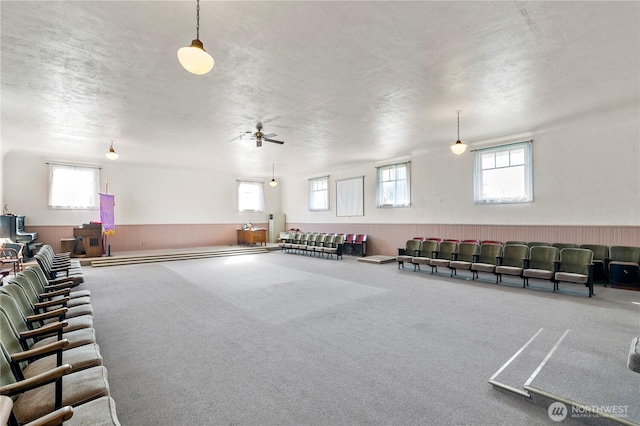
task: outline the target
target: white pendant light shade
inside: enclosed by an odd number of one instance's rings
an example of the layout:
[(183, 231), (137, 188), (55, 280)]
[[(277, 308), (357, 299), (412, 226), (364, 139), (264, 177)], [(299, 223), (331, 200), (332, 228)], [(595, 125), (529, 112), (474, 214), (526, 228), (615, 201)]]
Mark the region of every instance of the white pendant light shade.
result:
[(111, 145), (108, 152), (105, 154), (107, 158), (111, 160), (115, 160), (119, 158), (119, 154), (116, 153), (113, 146), (113, 142), (111, 142)]
[(214, 67), (214, 60), (210, 54), (205, 51), (202, 43), (199, 39), (194, 39), (189, 47), (183, 47), (178, 50), (177, 54), (180, 64), (188, 71), (197, 75), (202, 75), (208, 73)]
[(269, 185), (272, 187), (276, 187), (278, 185), (277, 180), (276, 182), (274, 178), (270, 181)]
[(453, 153), (457, 155), (460, 155), (466, 151), (467, 145), (458, 140), (450, 147)]

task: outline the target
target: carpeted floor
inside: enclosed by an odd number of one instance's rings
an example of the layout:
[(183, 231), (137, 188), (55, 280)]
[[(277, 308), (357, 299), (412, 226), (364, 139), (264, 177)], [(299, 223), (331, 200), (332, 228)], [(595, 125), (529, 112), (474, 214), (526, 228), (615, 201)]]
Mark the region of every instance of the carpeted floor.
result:
[[(586, 298), (584, 287), (564, 285), (576, 294), (553, 294), (550, 283), (539, 282), (537, 289), (521, 289), (519, 283), (498, 285), (486, 281), (474, 282), (460, 278), (397, 269), (396, 264), (366, 264), (347, 257), (341, 261), (275, 252), (266, 254), (101, 268), (85, 268), (86, 287), (91, 289), (97, 335), (122, 425), (538, 425), (553, 424), (544, 407), (491, 386), (487, 380), (537, 332), (543, 330), (530, 349), (501, 373), (498, 380), (520, 388), (562, 334), (567, 336), (530, 385), (591, 406), (617, 405), (626, 407), (625, 418), (640, 423), (640, 375), (625, 368), (630, 339), (640, 334), (640, 304), (640, 293), (596, 287), (596, 298)], [(566, 418), (563, 424), (580, 424), (577, 418)]]

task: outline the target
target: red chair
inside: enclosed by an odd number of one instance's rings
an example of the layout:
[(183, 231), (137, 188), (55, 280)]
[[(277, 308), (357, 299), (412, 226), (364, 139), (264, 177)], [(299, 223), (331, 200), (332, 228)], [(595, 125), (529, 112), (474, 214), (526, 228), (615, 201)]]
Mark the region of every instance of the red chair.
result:
[(426, 240), (433, 241), (435, 241), (439, 243), (443, 242), (444, 241), (443, 238), (435, 237), (430, 237)]
[(499, 245), (503, 245), (503, 243), (499, 241), (491, 240), (484, 240), (480, 243), (485, 244), (490, 244)]
[(413, 240), (425, 241), (425, 237), (413, 237)]
[(348, 254), (352, 254), (354, 251), (354, 243), (356, 238), (356, 234), (348, 234), (345, 236), (344, 243), (344, 253)]
[(367, 234), (358, 234), (355, 240), (353, 245), (354, 249), (353, 250), (353, 254), (356, 255), (360, 254), (362, 257), (366, 256), (366, 248)]

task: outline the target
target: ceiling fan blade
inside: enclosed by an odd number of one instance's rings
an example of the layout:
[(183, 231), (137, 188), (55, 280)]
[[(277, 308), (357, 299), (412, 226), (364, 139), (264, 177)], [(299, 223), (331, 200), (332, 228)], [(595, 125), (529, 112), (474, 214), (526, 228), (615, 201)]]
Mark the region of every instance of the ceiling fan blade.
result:
[(264, 141), (280, 144), (284, 144), (284, 141), (280, 141), (267, 138), (263, 138), (263, 140), (266, 140)]
[(271, 133), (263, 135), (263, 137), (268, 138), (272, 138), (278, 135), (275, 133)]

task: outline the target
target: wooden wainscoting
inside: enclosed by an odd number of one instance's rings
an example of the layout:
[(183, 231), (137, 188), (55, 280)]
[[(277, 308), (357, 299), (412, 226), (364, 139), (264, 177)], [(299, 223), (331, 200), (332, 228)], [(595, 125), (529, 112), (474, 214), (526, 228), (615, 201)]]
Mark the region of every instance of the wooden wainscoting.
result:
[(406, 240), (415, 237), (436, 237), (456, 239), (472, 239), (506, 241), (513, 240), (523, 241), (562, 242), (581, 244), (600, 244), (605, 245), (640, 246), (640, 226), (575, 226), (553, 225), (528, 225), (524, 226), (504, 225), (466, 225), (444, 224), (353, 224), (287, 223), (287, 229), (296, 228), (304, 232), (355, 233), (368, 235), (367, 250), (367, 255), (397, 255), (397, 248), (404, 247)]
[[(237, 230), (241, 226), (237, 224), (167, 224), (165, 225), (116, 225), (116, 234), (106, 237), (106, 244), (111, 246), (111, 253), (144, 250), (220, 246), (237, 245)], [(27, 232), (38, 232), (39, 236), (37, 242), (51, 245), (56, 252), (61, 252), (61, 239), (72, 238), (74, 226), (28, 226)], [(254, 225), (258, 227), (268, 227), (267, 223)]]

